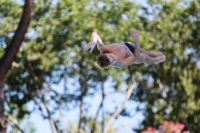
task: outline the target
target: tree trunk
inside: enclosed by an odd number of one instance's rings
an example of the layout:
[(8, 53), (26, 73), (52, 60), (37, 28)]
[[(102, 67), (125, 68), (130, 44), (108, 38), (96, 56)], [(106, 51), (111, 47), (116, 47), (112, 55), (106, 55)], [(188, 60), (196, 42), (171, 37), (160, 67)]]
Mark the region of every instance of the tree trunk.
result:
[(80, 116), (78, 125), (78, 129), (77, 133), (81, 133), (82, 132), (81, 129), (82, 131), (81, 123), (82, 125), (83, 113), (83, 108), (84, 110), (83, 105), (84, 107), (83, 102), (83, 97), (81, 95), (80, 102), (80, 110), (79, 110), (80, 112)]
[(5, 53), (1, 59), (0, 60), (0, 133), (5, 133), (7, 128), (7, 121), (5, 116), (4, 115), (4, 87), (6, 74), (11, 67), (12, 63), (14, 60), (18, 52), (24, 38), (24, 36), (28, 28), (30, 22), (32, 9), (33, 9), (33, 1), (35, 0), (25, 0), (24, 8), (22, 16), (20, 22), (13, 38), (11, 42), (8, 46)]
[(7, 121), (5, 116), (4, 115), (4, 82), (5, 82), (4, 78), (2, 79), (1, 77), (0, 82), (0, 133), (5, 133), (7, 128)]
[(118, 108), (111, 117), (108, 121), (104, 129), (103, 133), (108, 133), (108, 132), (117, 116), (122, 112), (124, 108), (126, 103), (129, 99), (133, 91), (136, 86), (136, 84), (135, 80), (134, 80), (131, 86), (128, 88), (126, 96), (121, 106), (121, 107)]
[(47, 101), (45, 99), (45, 91), (43, 87), (40, 91), (42, 95), (42, 101), (46, 109), (48, 117), (48, 121), (49, 120), (52, 131), (52, 133), (57, 133), (56, 127), (53, 120), (51, 116), (50, 110), (49, 110)]

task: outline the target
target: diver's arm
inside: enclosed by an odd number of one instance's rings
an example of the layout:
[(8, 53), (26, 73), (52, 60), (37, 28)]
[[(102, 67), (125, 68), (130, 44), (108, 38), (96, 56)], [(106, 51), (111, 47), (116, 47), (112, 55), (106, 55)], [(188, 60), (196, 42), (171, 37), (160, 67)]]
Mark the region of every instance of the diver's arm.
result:
[(136, 58), (133, 54), (132, 56), (130, 56), (122, 61), (122, 63), (125, 67), (131, 65), (136, 61)]
[(103, 54), (103, 49), (105, 46), (102, 41), (98, 34), (96, 33), (98, 32), (93, 32), (91, 36), (91, 42), (87, 44), (87, 45), (85, 49), (88, 50), (90, 48), (92, 49), (90, 51), (91, 53), (97, 43), (97, 47), (101, 54), (102, 52)]
[(140, 44), (139, 34), (137, 30), (133, 29), (135, 30), (131, 30), (130, 32), (132, 36), (135, 41), (135, 45), (136, 43), (135, 47), (135, 51), (134, 52), (136, 60), (138, 57), (139, 59), (141, 49)]
[(105, 46), (98, 34), (97, 32), (93, 32), (91, 36), (91, 40), (96, 42), (97, 43), (97, 47), (101, 54), (102, 52), (103, 54), (103, 47)]

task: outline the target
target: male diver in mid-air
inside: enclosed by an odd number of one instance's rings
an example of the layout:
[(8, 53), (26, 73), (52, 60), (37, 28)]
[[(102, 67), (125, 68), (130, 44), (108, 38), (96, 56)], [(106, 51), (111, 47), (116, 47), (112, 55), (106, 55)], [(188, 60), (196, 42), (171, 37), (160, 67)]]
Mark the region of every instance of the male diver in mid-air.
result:
[(97, 47), (100, 52), (100, 54), (97, 58), (97, 62), (99, 66), (103, 68), (107, 68), (108, 66), (112, 66), (120, 68), (123, 68), (129, 66), (133, 64), (141, 64), (139, 63), (152, 64), (162, 62), (164, 62), (166, 57), (160, 52), (149, 52), (144, 50), (140, 47), (140, 43), (139, 34), (137, 30), (135, 28), (134, 30), (130, 30), (130, 33), (135, 41), (135, 44), (131, 42), (119, 43), (113, 43), (108, 45), (104, 45), (101, 39), (97, 33), (98, 32), (93, 32), (91, 36), (91, 42), (86, 45), (85, 50), (91, 49), (90, 51), (91, 53), (97, 43)]

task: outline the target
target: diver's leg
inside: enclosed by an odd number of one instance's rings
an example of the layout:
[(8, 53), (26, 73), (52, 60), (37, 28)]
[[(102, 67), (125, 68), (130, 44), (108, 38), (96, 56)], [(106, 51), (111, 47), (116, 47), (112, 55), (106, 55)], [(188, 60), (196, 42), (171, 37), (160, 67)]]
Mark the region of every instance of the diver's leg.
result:
[[(162, 52), (150, 52), (145, 50), (141, 48), (140, 52), (141, 50), (141, 54), (142, 53), (146, 54), (151, 57), (155, 57), (163, 55)], [(126, 42), (132, 45), (134, 48), (135, 46), (135, 44), (131, 42)]]
[(157, 63), (164, 62), (166, 58), (165, 55), (161, 55), (156, 57), (151, 57), (146, 54), (146, 59), (144, 63), (148, 64), (152, 64)]
[(150, 52), (142, 49), (142, 53), (146, 54), (151, 57), (156, 57), (164, 55), (160, 52)]

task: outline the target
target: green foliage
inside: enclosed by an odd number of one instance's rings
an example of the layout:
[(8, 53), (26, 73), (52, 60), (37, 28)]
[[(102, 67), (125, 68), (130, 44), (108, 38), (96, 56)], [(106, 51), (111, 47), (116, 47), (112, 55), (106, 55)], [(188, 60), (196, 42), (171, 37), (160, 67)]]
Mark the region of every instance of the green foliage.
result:
[[(102, 84), (107, 81), (111, 81), (113, 86), (116, 90), (120, 90), (123, 83), (129, 84), (129, 74), (135, 76), (138, 83), (137, 89), (132, 96), (132, 100), (146, 103), (146, 107), (144, 111), (145, 119), (142, 123), (144, 127), (151, 126), (158, 126), (165, 119), (170, 119), (174, 121), (179, 121), (185, 124), (187, 129), (196, 132), (200, 130), (198, 124), (200, 122), (199, 113), (199, 69), (197, 65), (199, 57), (200, 32), (199, 17), (200, 4), (198, 0), (190, 1), (186, 1), (172, 0), (174, 1), (148, 0), (150, 7), (142, 7), (129, 0), (96, 1), (82, 0), (77, 1), (67, 0), (54, 1), (48, 0), (40, 0), (35, 1), (34, 10), (30, 26), (22, 46), (12, 67), (7, 76), (5, 91), (5, 98), (6, 110), (8, 114), (13, 114), (21, 121), (27, 113), (28, 115), (32, 110), (27, 109), (26, 105), (30, 102), (34, 103), (33, 111), (40, 111), (42, 117), (47, 118), (47, 115), (42, 112), (46, 111), (43, 107), (44, 103), (43, 99), (42, 90), (45, 90), (45, 99), (50, 107), (50, 114), (54, 114), (56, 110), (63, 109), (67, 111), (76, 107), (80, 107), (81, 102), (87, 105), (91, 103), (85, 103), (84, 99), (88, 97), (92, 99), (97, 92), (98, 94)], [(97, 66), (96, 59), (99, 52), (96, 48), (92, 54), (84, 51), (84, 46), (89, 42), (92, 31), (97, 31), (105, 44), (116, 42), (132, 41), (129, 31), (132, 27), (139, 30), (141, 41), (141, 47), (150, 51), (162, 51), (167, 57), (164, 63), (153, 65), (135, 65), (128, 68), (130, 69), (118, 69), (114, 68), (102, 69)], [(22, 5), (12, 1), (0, 0), (0, 37), (5, 38), (5, 45), (9, 44), (13, 34), (17, 27), (22, 11)], [(91, 122), (87, 114), (88, 106), (84, 106), (82, 122), (82, 127), (86, 126), (90, 128), (89, 123)], [(0, 58), (3, 54), (6, 48), (0, 47)], [(61, 93), (55, 85), (64, 88)], [(59, 128), (59, 123), (56, 123), (58, 129), (63, 130)]]
[[(72, 109), (72, 106), (78, 106), (83, 102), (86, 97), (91, 97), (101, 88), (101, 84), (110, 78), (112, 81), (114, 86), (119, 89), (120, 84), (125, 81), (121, 76), (124, 71), (120, 72), (116, 68), (111, 68), (104, 70), (98, 67), (96, 61), (96, 57), (100, 52), (96, 50), (91, 54), (84, 50), (84, 46), (90, 41), (90, 37), (93, 30), (97, 31), (102, 38), (106, 45), (111, 42), (123, 42), (128, 40), (132, 40), (129, 34), (129, 29), (135, 27), (139, 21), (139, 19), (136, 15), (138, 7), (128, 0), (120, 2), (114, 1), (110, 3), (110, 1), (97, 1), (81, 0), (79, 1), (63, 0), (58, 1), (44, 0), (41, 1), (35, 1), (34, 10), (31, 22), (23, 44), (11, 69), (7, 76), (5, 94), (6, 110), (8, 114), (13, 114), (20, 120), (22, 120), (24, 116), (32, 111), (27, 109), (25, 105), (30, 102), (34, 103), (33, 111), (41, 111), (41, 116), (47, 118), (48, 116), (42, 112), (46, 110), (43, 108), (44, 102), (42, 91), (45, 90), (45, 99), (50, 107), (50, 114), (52, 115), (60, 108), (67, 110)], [(1, 13), (2, 18), (0, 35), (5, 38), (5, 43), (8, 45), (19, 21), (20, 15), (21, 17), (22, 6), (14, 2), (1, 1), (0, 3), (2, 12)], [(63, 87), (64, 89), (62, 93), (53, 87), (55, 84)], [(86, 115), (83, 122), (83, 118), (79, 118), (82, 126), (89, 121)], [(58, 130), (59, 128), (59, 123), (56, 123)], [(84, 116), (88, 111), (83, 111)], [(5, 6), (7, 10), (3, 10)], [(10, 20), (12, 24), (8, 22)]]
[[(0, 30), (1, 28), (0, 33), (0, 35), (5, 38), (5, 43), (8, 44), (9, 44), (14, 33), (17, 28), (20, 18), (22, 14), (22, 8), (19, 7), (21, 6), (11, 1), (3, 0), (0, 3), (1, 3), (0, 8)], [(0, 53), (0, 57), (2, 56)], [(1, 46), (0, 48), (1, 50)]]
[[(145, 21), (143, 26), (144, 26), (145, 31), (148, 35), (148, 44), (152, 45), (152, 49), (160, 49), (165, 53), (166, 57), (166, 62), (156, 65), (149, 66), (143, 70), (143, 75), (150, 77), (145, 80), (142, 80), (137, 91), (138, 100), (147, 104), (144, 114), (146, 117), (143, 123), (145, 127), (150, 126), (157, 127), (164, 119), (171, 119), (175, 121), (180, 121), (185, 124), (187, 129), (193, 132), (198, 132), (200, 129), (198, 125), (200, 119), (198, 114), (199, 112), (199, 99), (197, 95), (200, 93), (198, 80), (200, 76), (199, 68), (197, 64), (199, 60), (199, 44), (200, 40), (199, 33), (199, 23), (200, 17), (198, 14), (200, 7), (199, 1), (156, 1), (150, 0), (149, 3), (151, 6), (153, 17), (152, 21), (147, 17), (140, 16)], [(149, 79), (150, 78), (153, 78), (153, 82), (148, 86)], [(147, 11), (144, 7), (144, 12)]]

